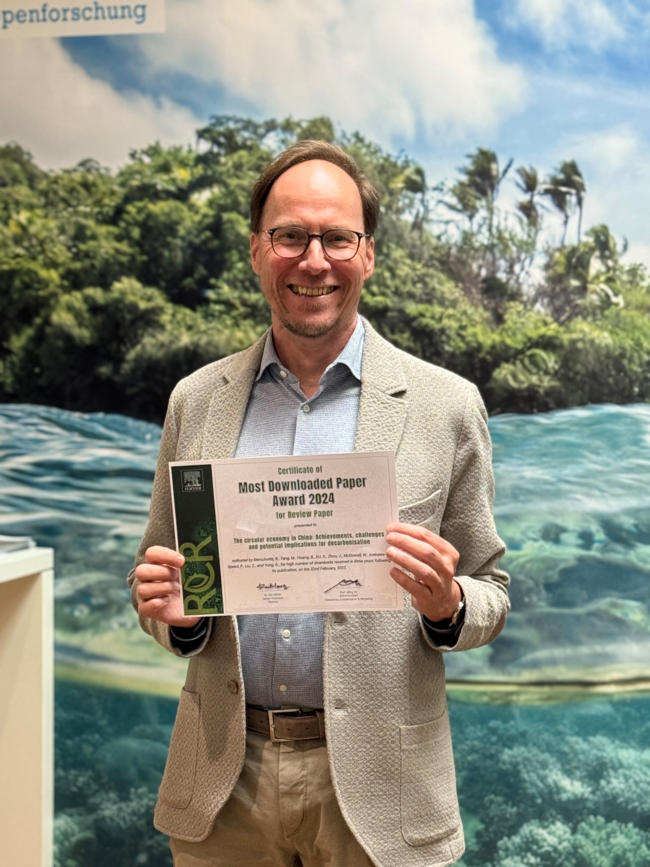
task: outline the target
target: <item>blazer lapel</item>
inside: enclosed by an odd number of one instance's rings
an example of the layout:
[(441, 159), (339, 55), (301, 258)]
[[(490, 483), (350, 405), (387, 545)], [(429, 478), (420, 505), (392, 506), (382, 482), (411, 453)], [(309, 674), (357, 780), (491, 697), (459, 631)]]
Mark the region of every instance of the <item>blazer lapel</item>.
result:
[(221, 374), (221, 380), (214, 389), (206, 417), (203, 433), (201, 455), (203, 459), (216, 459), (229, 458), (234, 456), (251, 389), (258, 370), (268, 332), (266, 332), (254, 345), (232, 357), (230, 363)]
[[(382, 338), (364, 318), (365, 335), (361, 379), (361, 393), (355, 447), (355, 451), (397, 451), (402, 436), (407, 414), (406, 381), (398, 351)], [(228, 366), (221, 373), (221, 380), (213, 391), (204, 426), (201, 453), (203, 459), (231, 458), (235, 452), (250, 393), (261, 359), (267, 334), (264, 334), (252, 347), (233, 356)]]
[(398, 351), (382, 338), (364, 318), (365, 336), (361, 377), (361, 391), (357, 431), (355, 443), (355, 451), (387, 451), (396, 452), (402, 436), (407, 414), (407, 406), (406, 395), (407, 385)]

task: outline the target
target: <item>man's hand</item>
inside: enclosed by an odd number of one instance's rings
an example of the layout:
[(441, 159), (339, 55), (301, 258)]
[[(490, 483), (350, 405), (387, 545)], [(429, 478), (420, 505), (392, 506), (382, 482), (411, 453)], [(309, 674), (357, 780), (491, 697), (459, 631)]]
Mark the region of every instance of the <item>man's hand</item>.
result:
[(145, 552), (145, 562), (137, 566), (135, 573), (138, 580), (137, 595), (139, 600), (138, 614), (158, 620), (171, 626), (190, 627), (196, 624), (201, 618), (196, 616), (185, 616), (184, 612), (180, 580), (180, 568), (185, 562), (184, 557), (174, 550), (160, 546), (151, 546)]
[[(452, 617), (462, 597), (460, 585), (453, 579), (460, 554), (450, 543), (420, 526), (395, 522), (387, 527), (387, 558), (397, 565), (390, 570), (391, 577), (411, 594), (413, 607), (434, 623)], [(403, 569), (413, 574), (413, 579), (405, 574)]]

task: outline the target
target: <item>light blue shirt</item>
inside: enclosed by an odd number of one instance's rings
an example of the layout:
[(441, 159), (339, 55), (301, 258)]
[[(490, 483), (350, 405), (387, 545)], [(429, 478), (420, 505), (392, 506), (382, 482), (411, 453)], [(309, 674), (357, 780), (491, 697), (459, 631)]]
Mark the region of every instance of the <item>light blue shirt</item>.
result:
[[(281, 364), (269, 332), (258, 372), (249, 399), (235, 455), (239, 458), (352, 452), (354, 448), (361, 387), (361, 369), (365, 331), (359, 317), (355, 330), (342, 352), (324, 371), (315, 394), (309, 400), (302, 392), (298, 379)], [(322, 613), (308, 614), (240, 615), (238, 619), (246, 699), (247, 703), (272, 708), (283, 706), (311, 708), (323, 708), (322, 664), (324, 617)]]

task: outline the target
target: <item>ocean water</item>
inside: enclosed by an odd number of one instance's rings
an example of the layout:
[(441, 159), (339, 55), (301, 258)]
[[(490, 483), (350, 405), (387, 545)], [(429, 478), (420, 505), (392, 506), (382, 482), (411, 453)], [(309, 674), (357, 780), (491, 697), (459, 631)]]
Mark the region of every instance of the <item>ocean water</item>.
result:
[[(512, 574), (513, 611), (503, 634), (489, 647), (447, 657), (451, 714), (461, 805), (468, 837), (467, 867), (650, 867), (650, 702), (645, 691), (650, 678), (650, 405), (589, 407), (534, 416), (501, 416), (490, 421), (494, 450), (497, 525), (509, 548), (503, 564)], [(56, 551), (56, 627), (57, 695), (55, 860), (57, 867), (170, 866), (165, 839), (151, 828), (151, 817), (186, 663), (162, 651), (138, 629), (124, 581), (145, 525), (160, 428), (122, 416), (74, 414), (52, 408), (0, 404), (0, 533), (29, 535)]]
[(449, 670), (452, 676), (476, 679), (486, 678), (525, 682), (618, 682), (648, 679), (650, 664), (650, 404), (623, 406), (602, 405), (529, 416), (506, 415), (491, 420), (496, 488), (495, 514), (498, 528), (509, 549), (502, 563), (512, 576), (511, 594), (513, 609), (506, 631), (479, 660), (480, 650)]

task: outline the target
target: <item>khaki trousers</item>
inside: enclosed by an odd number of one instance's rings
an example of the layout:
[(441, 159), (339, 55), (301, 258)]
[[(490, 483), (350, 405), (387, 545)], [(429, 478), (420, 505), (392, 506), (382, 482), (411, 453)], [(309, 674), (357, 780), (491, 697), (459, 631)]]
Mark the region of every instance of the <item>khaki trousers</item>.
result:
[(244, 768), (229, 799), (217, 816), (211, 835), (201, 843), (190, 843), (172, 838), (170, 842), (175, 867), (314, 867), (372, 867), (372, 862), (349, 829), (339, 809), (330, 775), (326, 744), (323, 740), (314, 740), (273, 743), (263, 735), (248, 731)]

